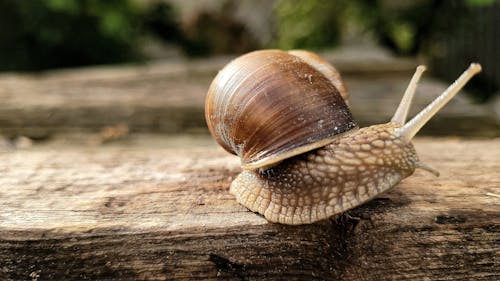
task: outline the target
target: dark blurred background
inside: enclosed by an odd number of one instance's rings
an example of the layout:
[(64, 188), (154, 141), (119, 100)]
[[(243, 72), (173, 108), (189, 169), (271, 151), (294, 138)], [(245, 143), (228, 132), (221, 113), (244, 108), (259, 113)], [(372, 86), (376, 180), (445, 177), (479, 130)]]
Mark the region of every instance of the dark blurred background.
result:
[(303, 1), (281, 0), (205, 0), (201, 1), (189, 0), (32, 0), (28, 1), (0, 0), (0, 71), (32, 71), (88, 65), (118, 63), (140, 63), (158, 59), (172, 59), (208, 56), (220, 54), (237, 54), (260, 48), (279, 48), (284, 49), (303, 48), (315, 50), (329, 49), (347, 45), (366, 44), (377, 44), (389, 49), (397, 56), (417, 56), (425, 59), (434, 75), (450, 81), (472, 61), (480, 61), (485, 72), (468, 87), (478, 101), (488, 101), (494, 94), (499, 92), (500, 82), (500, 3), (495, 0), (467, 0), (459, 1), (419, 0), (412, 1), (390, 0), (347, 0), (327, 1), (313, 0)]

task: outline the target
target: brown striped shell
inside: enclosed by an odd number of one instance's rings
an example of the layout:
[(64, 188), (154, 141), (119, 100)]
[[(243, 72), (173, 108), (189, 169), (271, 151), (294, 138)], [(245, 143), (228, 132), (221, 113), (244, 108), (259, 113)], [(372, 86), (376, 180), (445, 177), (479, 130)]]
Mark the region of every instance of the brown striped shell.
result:
[(323, 67), (324, 61), (319, 56), (303, 51), (293, 51), (289, 53), (278, 50), (263, 50), (249, 53), (237, 58), (224, 67), (215, 78), (208, 91), (205, 107), (205, 117), (211, 133), (219, 144), (228, 151), (239, 156), (244, 169), (253, 169), (269, 166), (296, 155), (324, 146), (329, 143), (339, 134), (356, 127), (351, 114), (339, 91), (340, 89), (347, 98), (347, 93), (336, 70), (329, 64)]
[(296, 56), (300, 58), (320, 72), (328, 79), (329, 79), (336, 88), (348, 106), (348, 92), (346, 87), (342, 80), (339, 72), (327, 61), (316, 54), (308, 51), (300, 50), (292, 50), (287, 52), (290, 54)]

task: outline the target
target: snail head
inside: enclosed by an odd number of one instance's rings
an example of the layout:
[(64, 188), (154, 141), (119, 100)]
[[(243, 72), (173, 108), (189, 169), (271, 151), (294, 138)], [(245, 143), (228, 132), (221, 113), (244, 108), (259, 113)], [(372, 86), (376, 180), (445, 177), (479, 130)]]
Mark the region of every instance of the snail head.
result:
[[(404, 143), (410, 145), (413, 138), (424, 125), (443, 107), (458, 93), (473, 76), (481, 71), (481, 64), (473, 63), (462, 73), (460, 77), (432, 102), (414, 117), (410, 121), (406, 122), (407, 117), (412, 100), (415, 93), (418, 82), (426, 68), (425, 66), (418, 66), (393, 117), (392, 118), (390, 123), (394, 126), (391, 133), (395, 137), (400, 139)], [(416, 160), (415, 163), (416, 168), (421, 168), (430, 172), (438, 176), (438, 172), (421, 161)]]

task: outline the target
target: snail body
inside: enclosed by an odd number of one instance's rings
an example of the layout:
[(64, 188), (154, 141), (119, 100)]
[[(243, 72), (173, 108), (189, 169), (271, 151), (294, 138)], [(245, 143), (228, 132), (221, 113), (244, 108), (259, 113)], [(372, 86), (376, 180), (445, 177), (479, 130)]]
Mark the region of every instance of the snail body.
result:
[(356, 131), (338, 138), (331, 143), (321, 148), (292, 158), (262, 172), (245, 170), (232, 183), (230, 189), (231, 193), (236, 196), (237, 200), (251, 210), (262, 214), (270, 221), (288, 224), (299, 224), (308, 223), (327, 218), (361, 204), (389, 189), (414, 172), (418, 160), (413, 146), (404, 143), (393, 134), (395, 126), (391, 123), (362, 128)]
[(243, 170), (231, 184), (230, 191), (241, 205), (261, 214), (269, 221), (287, 224), (303, 224), (325, 219), (359, 205), (390, 189), (412, 174), (416, 168), (422, 168), (433, 173), (438, 173), (419, 160), (411, 140), (421, 127), (443, 106), (451, 99), (481, 67), (474, 63), (460, 78), (432, 103), (410, 121), (405, 123), (409, 107), (418, 81), (425, 68), (419, 66), (391, 122), (358, 129), (351, 115), (347, 103), (348, 94), (338, 72), (335, 68), (315, 54), (304, 51), (283, 52), (276, 50), (264, 50), (250, 53), (234, 60), (221, 70), (210, 86), (205, 107), (207, 123), (212, 134), (223, 148), (241, 157)]

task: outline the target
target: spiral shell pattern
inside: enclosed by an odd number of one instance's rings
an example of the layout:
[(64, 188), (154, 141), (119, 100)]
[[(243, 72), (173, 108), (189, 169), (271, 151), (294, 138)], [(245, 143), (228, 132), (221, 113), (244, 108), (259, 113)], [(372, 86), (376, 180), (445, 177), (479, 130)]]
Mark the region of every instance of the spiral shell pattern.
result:
[[(279, 50), (263, 50), (249, 53), (232, 61), (220, 71), (210, 86), (206, 99), (205, 111), (207, 123), (211, 133), (219, 144), (228, 151), (239, 156), (244, 169), (255, 169), (269, 166), (296, 155), (322, 147), (333, 141), (337, 135), (350, 130), (356, 126), (351, 114), (338, 88), (341, 82), (331, 83), (336, 75), (324, 74), (318, 64), (311, 64), (301, 57)], [(331, 65), (324, 68), (328, 71), (336, 71)]]

